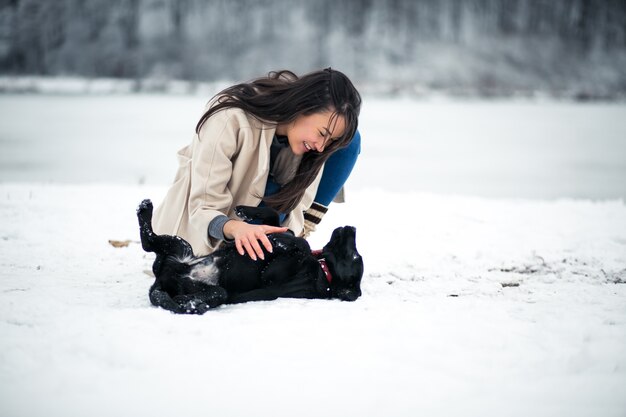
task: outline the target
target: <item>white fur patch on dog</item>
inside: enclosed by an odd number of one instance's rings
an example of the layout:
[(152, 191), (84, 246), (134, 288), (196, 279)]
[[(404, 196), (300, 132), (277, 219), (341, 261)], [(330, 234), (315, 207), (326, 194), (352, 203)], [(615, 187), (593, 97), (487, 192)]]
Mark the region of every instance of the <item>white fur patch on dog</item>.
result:
[(219, 271), (215, 263), (215, 259), (211, 260), (208, 259), (203, 262), (198, 263), (193, 266), (190, 272), (189, 277), (193, 280), (199, 281), (204, 283), (208, 285), (218, 285), (218, 279)]

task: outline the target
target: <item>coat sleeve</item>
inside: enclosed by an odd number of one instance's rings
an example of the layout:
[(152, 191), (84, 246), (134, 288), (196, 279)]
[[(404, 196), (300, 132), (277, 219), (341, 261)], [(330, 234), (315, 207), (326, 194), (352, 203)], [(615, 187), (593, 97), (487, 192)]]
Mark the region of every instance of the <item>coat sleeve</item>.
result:
[(228, 187), (228, 183), (232, 175), (232, 159), (237, 151), (239, 131), (240, 127), (235, 117), (229, 117), (228, 110), (217, 113), (207, 120), (194, 140), (191, 165), (189, 198), (188, 202), (189, 218), (190, 225), (204, 238), (206, 245), (213, 247), (220, 243), (208, 235), (208, 226), (213, 219), (220, 215), (228, 215), (227, 211), (234, 199)]

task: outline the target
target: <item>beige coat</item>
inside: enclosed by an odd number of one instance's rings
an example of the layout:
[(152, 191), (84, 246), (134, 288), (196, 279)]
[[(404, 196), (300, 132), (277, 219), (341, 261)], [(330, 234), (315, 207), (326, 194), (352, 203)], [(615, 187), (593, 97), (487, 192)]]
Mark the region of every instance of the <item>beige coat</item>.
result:
[[(179, 168), (174, 181), (161, 204), (154, 212), (153, 226), (156, 233), (181, 236), (191, 244), (196, 255), (201, 256), (215, 251), (221, 242), (208, 236), (208, 225), (216, 217), (223, 214), (235, 220), (234, 208), (238, 205), (258, 206), (264, 193), (269, 173), (270, 149), (276, 127), (261, 122), (239, 109), (229, 108), (212, 115), (204, 124), (199, 134), (194, 135), (192, 143), (178, 152)], [(321, 176), (321, 171), (314, 182), (309, 186), (297, 208), (288, 215), (283, 224), (297, 235), (302, 235), (304, 224), (304, 212), (312, 204)]]

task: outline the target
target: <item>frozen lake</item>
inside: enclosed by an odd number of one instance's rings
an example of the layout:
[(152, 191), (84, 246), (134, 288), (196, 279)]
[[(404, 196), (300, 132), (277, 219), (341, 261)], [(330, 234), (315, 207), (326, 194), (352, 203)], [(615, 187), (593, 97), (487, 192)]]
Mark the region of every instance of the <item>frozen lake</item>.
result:
[[(614, 104), (382, 100), (366, 98), (362, 117), (363, 155), (350, 182), (346, 204), (334, 204), (309, 242), (320, 249), (337, 225), (356, 225), (358, 247), (366, 263), (361, 296), (356, 302), (288, 299), (221, 307), (199, 317), (179, 316), (151, 306), (147, 295), (152, 279), (144, 273), (155, 259), (137, 244), (136, 205), (144, 198), (162, 199), (176, 168), (175, 151), (189, 141), (205, 99), (191, 96), (5, 96), (0, 96), (0, 416), (39, 417), (211, 415), (233, 417), (252, 415), (350, 417), (390, 416), (624, 417), (626, 408), (626, 165), (626, 106)], [(129, 247), (113, 248), (108, 239), (129, 240)]]
[[(554, 199), (559, 198), (626, 199), (626, 106), (622, 103), (578, 103), (547, 101), (469, 101), (388, 99), (365, 97), (360, 128), (364, 139), (362, 156), (349, 183), (350, 189), (378, 188), (394, 191), (408, 191), (509, 198)], [(189, 142), (196, 122), (208, 97), (152, 95), (0, 95), (0, 182), (81, 183), (92, 182), (166, 185), (172, 180), (176, 167), (175, 151)]]

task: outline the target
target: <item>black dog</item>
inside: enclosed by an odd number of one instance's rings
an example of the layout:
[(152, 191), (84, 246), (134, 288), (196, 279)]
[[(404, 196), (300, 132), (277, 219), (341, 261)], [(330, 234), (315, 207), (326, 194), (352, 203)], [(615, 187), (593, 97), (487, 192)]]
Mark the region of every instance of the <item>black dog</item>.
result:
[[(203, 314), (209, 309), (220, 305), (262, 300), (273, 300), (280, 297), (322, 299), (336, 298), (347, 301), (355, 301), (361, 294), (360, 283), (363, 272), (363, 261), (356, 248), (354, 227), (348, 226), (335, 229), (329, 242), (322, 250), (312, 252), (308, 243), (290, 233), (281, 233), (267, 235), (273, 247), (272, 254), (264, 250), (265, 260), (253, 261), (248, 255), (239, 255), (234, 244), (226, 242), (216, 251), (210, 255), (196, 258), (189, 243), (178, 236), (156, 235), (153, 231), (151, 223), (153, 207), (150, 200), (144, 200), (137, 209), (142, 247), (145, 251), (157, 253), (152, 269), (156, 279), (149, 292), (151, 304), (178, 313)], [(239, 206), (235, 212), (245, 220), (255, 219), (269, 225), (278, 225), (278, 215), (273, 209)]]

